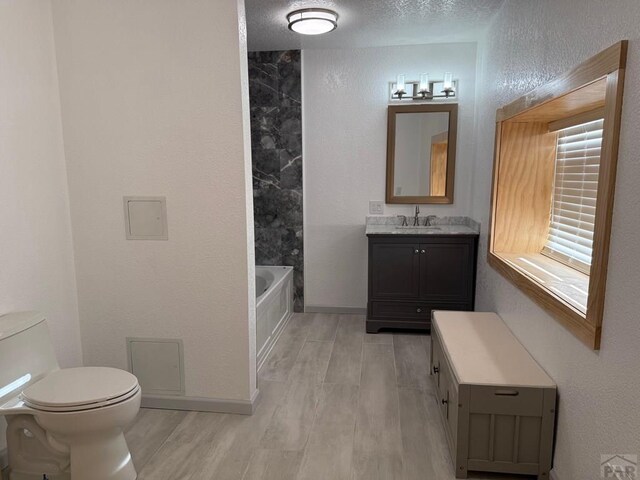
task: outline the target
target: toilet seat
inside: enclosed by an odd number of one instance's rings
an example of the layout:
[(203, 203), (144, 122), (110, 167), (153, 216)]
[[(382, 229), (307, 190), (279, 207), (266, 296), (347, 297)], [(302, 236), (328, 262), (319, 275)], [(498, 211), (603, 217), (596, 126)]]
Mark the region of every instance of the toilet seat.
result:
[(136, 395), (140, 389), (137, 378), (128, 372), (117, 369), (102, 367), (79, 367), (54, 371), (35, 383), (24, 389), (20, 397), (26, 406), (38, 411), (55, 412), (74, 412), (106, 407), (126, 400)]

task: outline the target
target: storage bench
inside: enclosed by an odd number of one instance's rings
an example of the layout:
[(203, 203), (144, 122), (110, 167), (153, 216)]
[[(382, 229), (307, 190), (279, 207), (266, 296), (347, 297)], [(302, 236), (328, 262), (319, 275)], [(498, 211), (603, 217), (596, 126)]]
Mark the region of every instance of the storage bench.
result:
[(499, 316), (493, 313), (434, 311), (432, 315), (431, 344), (431, 373), (435, 386), (436, 397), (443, 422), (457, 478), (466, 478), (469, 471), (479, 471), (537, 475), (539, 479), (548, 479), (551, 467), (556, 406), (556, 385), (519, 342)]

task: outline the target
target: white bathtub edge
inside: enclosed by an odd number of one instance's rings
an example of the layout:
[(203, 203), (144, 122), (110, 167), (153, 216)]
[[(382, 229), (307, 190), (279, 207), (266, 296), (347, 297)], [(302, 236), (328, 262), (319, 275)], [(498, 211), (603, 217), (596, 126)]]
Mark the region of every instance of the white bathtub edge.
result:
[(264, 299), (265, 294), (269, 292), (270, 290), (278, 288), (285, 279), (289, 273), (293, 276), (293, 267), (289, 266), (265, 266), (259, 265), (261, 266), (256, 266), (256, 275), (259, 268), (276, 268), (286, 270), (286, 272), (276, 281), (264, 292), (258, 297), (256, 299), (256, 309), (258, 309)]
[[(294, 288), (293, 267), (287, 266), (256, 266), (256, 277), (267, 271), (272, 278), (272, 283), (258, 299), (256, 303), (256, 371), (259, 372), (279, 339), (293, 312), (293, 295)], [(282, 294), (286, 292), (286, 304), (281, 304)]]
[(271, 344), (262, 357), (261, 360), (257, 366), (257, 372), (260, 372), (261, 369), (266, 362), (279, 339), (289, 322), (294, 312), (289, 312), (288, 316), (283, 320), (282, 320), (280, 324), (281, 326), (278, 330)]

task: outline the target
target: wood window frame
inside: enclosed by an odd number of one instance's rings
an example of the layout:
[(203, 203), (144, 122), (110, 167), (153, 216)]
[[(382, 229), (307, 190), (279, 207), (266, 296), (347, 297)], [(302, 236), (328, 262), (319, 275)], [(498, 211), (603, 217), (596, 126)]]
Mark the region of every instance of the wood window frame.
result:
[[(628, 42), (623, 40), (575, 67), (563, 75), (499, 109), (496, 116), (496, 131), (488, 254), (488, 263), (549, 313), (591, 349), (599, 350), (603, 317), (620, 132), (623, 92)], [(545, 211), (549, 206), (552, 185), (548, 185), (549, 171), (556, 166), (550, 157), (550, 132), (567, 123), (588, 115), (602, 108), (605, 123), (602, 144), (596, 208), (592, 262), (590, 273), (586, 314), (579, 311), (514, 266), (499, 254), (510, 249), (514, 253), (528, 254), (541, 251), (541, 240), (548, 230), (548, 222), (544, 221)], [(518, 176), (527, 178), (527, 182), (512, 187), (508, 182)], [(520, 205), (522, 211), (507, 213), (506, 208), (518, 209)], [(516, 169), (528, 169), (524, 175)], [(520, 155), (523, 161), (513, 160)]]

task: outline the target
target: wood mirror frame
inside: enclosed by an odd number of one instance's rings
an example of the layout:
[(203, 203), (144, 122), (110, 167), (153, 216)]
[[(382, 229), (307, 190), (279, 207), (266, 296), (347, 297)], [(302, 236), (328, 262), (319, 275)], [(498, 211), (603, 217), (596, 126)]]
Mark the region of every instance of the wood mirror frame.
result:
[[(627, 41), (621, 41), (579, 65), (560, 77), (540, 87), (498, 110), (497, 117), (488, 263), (543, 308), (590, 348), (599, 350), (604, 307), (622, 106), (623, 90), (627, 51)], [(555, 170), (557, 130), (594, 120), (596, 116), (604, 119), (595, 208), (591, 265), (587, 275), (584, 307), (576, 308), (569, 299), (559, 295), (556, 288), (517, 265), (540, 255), (549, 233)], [(562, 282), (566, 281), (556, 276)]]
[[(454, 196), (454, 186), (457, 128), (457, 120), (458, 104), (427, 104), (388, 106), (388, 115), (387, 156), (386, 189), (386, 204), (452, 204)], [(396, 131), (396, 115), (405, 113), (449, 113), (448, 143), (447, 154), (446, 188), (443, 196), (396, 196), (394, 190)]]

